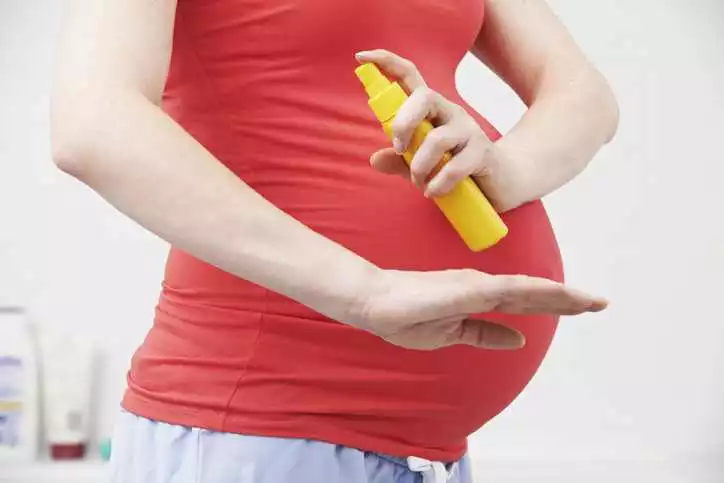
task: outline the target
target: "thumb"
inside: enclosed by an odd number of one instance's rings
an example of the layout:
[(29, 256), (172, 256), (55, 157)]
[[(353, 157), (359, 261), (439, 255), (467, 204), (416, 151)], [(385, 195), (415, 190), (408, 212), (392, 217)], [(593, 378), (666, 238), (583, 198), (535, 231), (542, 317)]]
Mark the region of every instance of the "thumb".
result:
[(409, 180), (410, 175), (408, 166), (403, 158), (391, 148), (387, 148), (376, 152), (370, 157), (370, 163), (373, 168), (382, 173), (402, 176)]
[(481, 348), (493, 350), (513, 350), (520, 349), (525, 346), (525, 338), (523, 334), (514, 329), (495, 323), (489, 322), (484, 320), (466, 319), (461, 322), (459, 337), (459, 343)]

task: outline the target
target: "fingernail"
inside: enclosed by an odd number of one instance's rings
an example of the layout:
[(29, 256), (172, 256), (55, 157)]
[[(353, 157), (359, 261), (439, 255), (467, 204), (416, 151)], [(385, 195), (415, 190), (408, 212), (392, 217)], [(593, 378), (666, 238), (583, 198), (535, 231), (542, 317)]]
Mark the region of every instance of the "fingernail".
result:
[(418, 180), (418, 179), (413, 176), (411, 172), (410, 174), (410, 180), (412, 184), (418, 188), (423, 189), (424, 187)]
[(526, 340), (523, 334), (517, 332), (510, 332), (503, 334), (501, 333), (499, 337), (493, 339), (488, 341), (489, 342), (486, 348), (490, 350), (519, 350), (526, 346)]
[(362, 57), (366, 56), (371, 52), (367, 51), (360, 51), (355, 54), (355, 57)]
[(404, 145), (400, 139), (398, 138), (394, 138), (393, 141), (393, 147), (395, 150), (397, 154), (403, 154), (404, 152)]
[(591, 312), (600, 312), (608, 308), (609, 302), (606, 300), (598, 300), (592, 304), (589, 308), (590, 313)]
[(520, 349), (524, 348), (526, 344), (526, 340), (525, 336), (521, 333), (518, 333), (518, 339), (516, 349)]
[(523, 334), (518, 332), (515, 337), (511, 337), (508, 348), (511, 349), (520, 349), (526, 346), (526, 340), (524, 335)]

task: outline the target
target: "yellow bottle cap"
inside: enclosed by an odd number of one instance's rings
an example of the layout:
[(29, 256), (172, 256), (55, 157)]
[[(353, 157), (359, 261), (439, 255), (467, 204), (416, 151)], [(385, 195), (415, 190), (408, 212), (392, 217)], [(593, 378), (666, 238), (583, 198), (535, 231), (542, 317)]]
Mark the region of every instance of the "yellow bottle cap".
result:
[(391, 82), (379, 69), (374, 63), (366, 63), (356, 68), (355, 73), (363, 85), (369, 97), (369, 104), (379, 121), (386, 122), (395, 117), (397, 111), (407, 99), (407, 94), (397, 82)]
[(356, 68), (355, 73), (363, 85), (367, 93), (370, 98), (374, 97), (380, 94), (392, 84), (374, 63), (366, 63)]

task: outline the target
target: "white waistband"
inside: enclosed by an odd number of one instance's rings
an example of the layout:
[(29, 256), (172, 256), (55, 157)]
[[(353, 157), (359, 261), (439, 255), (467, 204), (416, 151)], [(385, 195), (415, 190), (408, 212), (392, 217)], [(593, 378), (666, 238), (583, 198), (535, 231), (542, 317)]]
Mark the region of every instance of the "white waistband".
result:
[(451, 480), (457, 468), (457, 463), (452, 464), (449, 471), (442, 462), (435, 461), (431, 461), (421, 458), (412, 456), (407, 458), (407, 463), (410, 470), (414, 472), (421, 473), (423, 478), (423, 483), (446, 483)]

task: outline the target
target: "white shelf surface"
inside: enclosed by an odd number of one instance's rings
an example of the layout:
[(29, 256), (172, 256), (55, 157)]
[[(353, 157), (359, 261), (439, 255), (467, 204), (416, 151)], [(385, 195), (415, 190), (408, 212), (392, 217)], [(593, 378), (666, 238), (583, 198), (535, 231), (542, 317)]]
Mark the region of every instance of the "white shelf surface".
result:
[(109, 467), (107, 462), (92, 461), (42, 462), (28, 464), (6, 465), (0, 466), (0, 483), (109, 483)]

